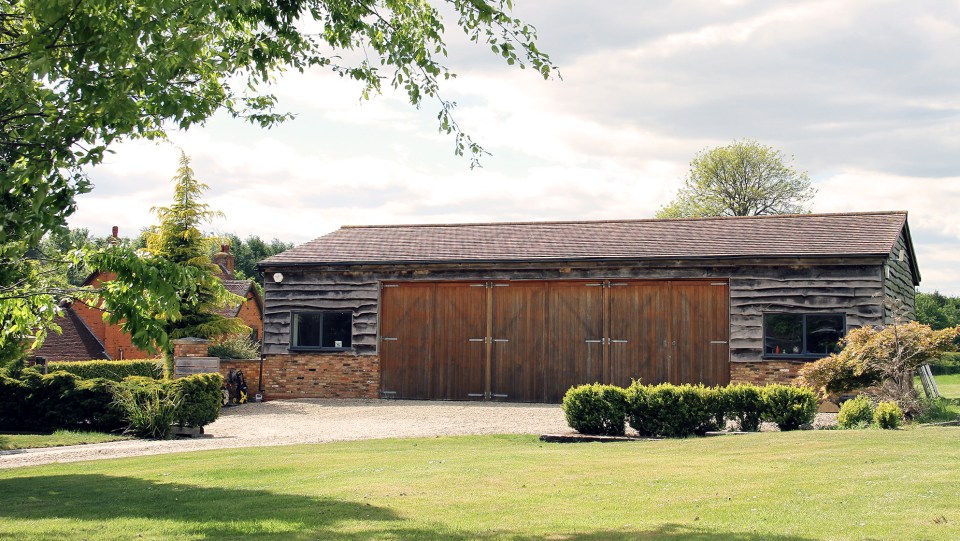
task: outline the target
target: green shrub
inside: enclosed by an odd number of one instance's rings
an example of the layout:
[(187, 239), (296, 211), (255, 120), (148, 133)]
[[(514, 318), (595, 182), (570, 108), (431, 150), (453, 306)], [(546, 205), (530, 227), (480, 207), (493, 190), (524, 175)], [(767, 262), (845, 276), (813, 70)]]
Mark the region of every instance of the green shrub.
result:
[(211, 423), (218, 418), (221, 410), (222, 398), (223, 377), (218, 373), (190, 375), (174, 381), (174, 385), (182, 398), (182, 403), (175, 420), (176, 424), (183, 426), (201, 427)]
[(625, 420), (627, 403), (625, 389), (610, 385), (593, 384), (574, 387), (568, 390), (563, 399), (563, 409), (568, 425), (582, 434), (601, 435), (623, 435), (625, 431)]
[(930, 399), (920, 399), (920, 411), (912, 420), (918, 423), (930, 423), (956, 421), (960, 418), (956, 408), (950, 399), (942, 398), (932, 398)]
[(741, 431), (755, 432), (759, 430), (765, 406), (764, 395), (761, 388), (753, 385), (740, 384), (726, 387), (722, 392), (725, 397), (726, 408), (729, 416), (738, 423)]
[(656, 425), (655, 421), (656, 417), (649, 403), (649, 398), (651, 387), (643, 384), (639, 381), (634, 381), (631, 386), (626, 389), (627, 411), (627, 421), (632, 428), (637, 431), (639, 435), (649, 437), (655, 435)]
[(259, 357), (260, 351), (260, 347), (259, 343), (243, 335), (237, 335), (229, 338), (218, 344), (211, 345), (209, 348), (209, 355), (223, 359), (254, 359)]
[(856, 398), (843, 402), (840, 408), (837, 419), (839, 427), (845, 429), (865, 428), (870, 425), (874, 417), (874, 404), (869, 398), (863, 395), (859, 395)]
[(902, 421), (904, 416), (902, 409), (896, 403), (890, 402), (881, 402), (876, 408), (873, 415), (873, 419), (879, 428), (886, 429), (894, 429), (898, 428)]
[(631, 400), (630, 425), (643, 434), (665, 437), (686, 437), (697, 434), (701, 434), (713, 427), (716, 420), (716, 411), (711, 408), (711, 390), (702, 386), (661, 384), (646, 389), (642, 394), (635, 389), (628, 395)]
[(34, 431), (43, 432), (58, 429), (76, 430), (119, 431), (124, 425), (119, 410), (113, 406), (113, 383), (102, 379), (83, 380), (68, 372), (58, 371), (43, 376), (33, 368), (17, 371), (18, 378), (0, 376), (0, 430)]
[(183, 399), (174, 383), (168, 380), (156, 380), (140, 377), (128, 378), (116, 387), (115, 402), (122, 411), (129, 424), (128, 431), (140, 437), (156, 439), (170, 439), (172, 435), (173, 425), (183, 402)]
[(158, 379), (162, 377), (163, 370), (159, 360), (151, 359), (142, 359), (140, 360), (126, 360), (120, 361), (98, 360), (70, 362), (52, 362), (48, 364), (48, 372), (65, 371), (84, 379), (101, 378), (119, 382), (130, 376), (140, 376)]
[(770, 385), (765, 387), (763, 391), (765, 404), (763, 419), (777, 424), (781, 431), (798, 430), (802, 425), (811, 423), (815, 418), (818, 401), (816, 394), (812, 389), (805, 387), (799, 387), (780, 385)]

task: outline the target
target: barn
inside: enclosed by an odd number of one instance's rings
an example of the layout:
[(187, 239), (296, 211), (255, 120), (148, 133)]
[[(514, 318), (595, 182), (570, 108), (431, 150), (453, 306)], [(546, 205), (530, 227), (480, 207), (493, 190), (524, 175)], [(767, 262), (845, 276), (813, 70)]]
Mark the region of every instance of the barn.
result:
[(920, 280), (905, 211), (666, 220), (655, 220), (348, 226), (260, 262), (264, 275), (263, 385), (267, 397), (367, 397), (440, 400), (492, 400), (557, 403), (571, 385), (597, 381), (625, 385), (632, 381), (717, 384), (791, 382), (802, 365), (832, 352), (848, 328), (913, 317), (915, 287)]

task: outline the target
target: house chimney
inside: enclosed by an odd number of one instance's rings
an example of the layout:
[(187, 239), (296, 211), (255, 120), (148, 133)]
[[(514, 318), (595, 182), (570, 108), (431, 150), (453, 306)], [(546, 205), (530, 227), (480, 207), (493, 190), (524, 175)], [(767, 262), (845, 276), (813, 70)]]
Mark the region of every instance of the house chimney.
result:
[(235, 266), (235, 256), (230, 251), (230, 244), (221, 244), (221, 251), (213, 256), (213, 263), (219, 266), (222, 270), (223, 277), (226, 279), (233, 279)]
[(116, 226), (112, 226), (112, 232), (111, 236), (107, 240), (108, 244), (113, 245), (117, 245), (120, 241), (118, 235), (119, 228), (115, 225)]

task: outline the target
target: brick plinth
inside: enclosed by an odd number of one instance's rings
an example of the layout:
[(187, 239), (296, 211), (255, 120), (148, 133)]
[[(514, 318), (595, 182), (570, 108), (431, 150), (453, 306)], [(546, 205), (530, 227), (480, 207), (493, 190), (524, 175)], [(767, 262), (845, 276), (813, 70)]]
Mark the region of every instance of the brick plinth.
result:
[[(266, 399), (291, 398), (378, 398), (380, 382), (379, 361), (377, 356), (345, 354), (322, 354), (296, 353), (287, 355), (268, 355), (264, 357), (263, 380)], [(249, 385), (254, 382), (248, 372), (244, 370)]]
[(730, 362), (730, 379), (732, 384), (743, 383), (759, 385), (778, 384), (792, 384), (799, 375), (799, 370), (810, 362), (804, 361), (767, 360), (769, 361), (743, 362)]
[(174, 349), (174, 358), (189, 357), (206, 357), (209, 355), (208, 351), (211, 341), (206, 339), (194, 338), (173, 339)]

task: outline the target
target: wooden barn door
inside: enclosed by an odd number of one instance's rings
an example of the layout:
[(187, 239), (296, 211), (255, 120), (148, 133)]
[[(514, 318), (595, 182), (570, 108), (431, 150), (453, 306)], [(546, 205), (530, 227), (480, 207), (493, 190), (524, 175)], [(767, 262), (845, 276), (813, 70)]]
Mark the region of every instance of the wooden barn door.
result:
[(543, 282), (513, 282), (509, 284), (493, 283), (491, 290), (491, 320), (490, 398), (517, 402), (544, 402), (544, 357), (546, 340), (546, 297), (547, 285)]
[(545, 391), (544, 402), (559, 403), (570, 386), (603, 381), (603, 353), (604, 345), (603, 312), (603, 284), (599, 282), (549, 282), (547, 292), (547, 333), (548, 341), (545, 348)]
[(646, 384), (653, 384), (669, 380), (668, 359), (670, 354), (671, 310), (669, 281), (635, 281), (627, 282), (611, 281), (607, 290), (609, 319), (608, 344), (608, 361), (605, 382), (621, 386), (628, 386), (634, 378)]
[(430, 398), (452, 400), (483, 399), (485, 390), (486, 356), (485, 340), (486, 334), (486, 289), (483, 283), (442, 283), (436, 285), (435, 307), (432, 319), (432, 373)]
[(671, 283), (672, 342), (673, 346), (669, 370), (669, 382), (674, 383), (702, 383), (706, 385), (725, 385), (729, 383), (729, 362), (728, 287), (726, 282), (690, 281), (676, 281)]
[(397, 398), (425, 399), (430, 397), (430, 379), (432, 365), (431, 351), (435, 288), (434, 284), (412, 284), (385, 284), (381, 292), (380, 337), (381, 391), (384, 397)]

